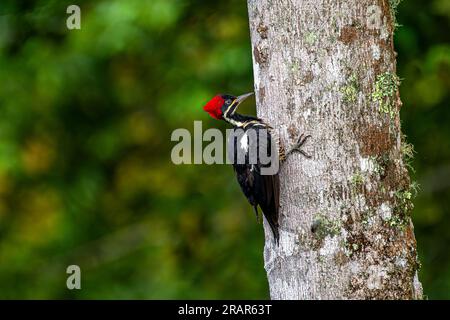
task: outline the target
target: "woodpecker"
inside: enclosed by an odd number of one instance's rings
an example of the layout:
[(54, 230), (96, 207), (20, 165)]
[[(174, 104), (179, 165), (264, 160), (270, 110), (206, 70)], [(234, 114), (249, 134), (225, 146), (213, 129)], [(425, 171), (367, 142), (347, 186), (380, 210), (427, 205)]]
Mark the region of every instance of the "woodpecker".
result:
[[(220, 94), (213, 97), (203, 108), (209, 115), (215, 119), (225, 121), (232, 125), (234, 134), (230, 136), (228, 143), (228, 150), (238, 182), (249, 203), (253, 208), (259, 222), (259, 216), (258, 207), (260, 208), (266, 220), (269, 224), (277, 245), (279, 241), (279, 204), (280, 186), (278, 170), (272, 174), (263, 174), (262, 170), (266, 167), (270, 167), (271, 163), (263, 162), (258, 152), (256, 159), (251, 161), (250, 151), (263, 149), (267, 152), (268, 158), (272, 159), (271, 150), (275, 149), (278, 163), (283, 163), (286, 159), (288, 155), (295, 151), (299, 152), (309, 159), (311, 157), (300, 148), (310, 136), (301, 134), (295, 145), (287, 152), (281, 143), (275, 130), (267, 123), (258, 117), (236, 113), (236, 109), (242, 102), (253, 94), (252, 92), (238, 96), (226, 94)], [(236, 161), (240, 155), (244, 155), (242, 162)], [(258, 134), (263, 130), (265, 131), (263, 135)], [(249, 134), (251, 129), (255, 134)]]

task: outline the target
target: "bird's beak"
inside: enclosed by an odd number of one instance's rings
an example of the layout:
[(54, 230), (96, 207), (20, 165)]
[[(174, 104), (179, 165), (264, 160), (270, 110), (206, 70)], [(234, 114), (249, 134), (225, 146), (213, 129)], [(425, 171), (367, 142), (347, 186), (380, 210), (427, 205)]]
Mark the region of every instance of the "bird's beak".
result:
[(243, 101), (255, 93), (251, 92), (249, 93), (248, 93), (238, 96), (235, 101), (237, 102), (237, 106), (238, 105), (243, 102)]
[(236, 98), (233, 102), (230, 109), (228, 113), (231, 115), (232, 113), (233, 115), (239, 105), (246, 99), (255, 93), (251, 92), (250, 93), (244, 94), (237, 97)]

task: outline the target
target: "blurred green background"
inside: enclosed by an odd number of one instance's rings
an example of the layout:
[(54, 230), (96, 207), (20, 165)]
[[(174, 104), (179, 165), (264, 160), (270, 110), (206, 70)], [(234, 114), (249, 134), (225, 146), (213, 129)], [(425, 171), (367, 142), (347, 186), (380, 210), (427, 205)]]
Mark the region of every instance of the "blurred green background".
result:
[[(268, 288), (262, 259), (263, 233), (237, 184), (232, 169), (218, 165), (174, 166), (170, 160), (171, 132), (178, 127), (193, 129), (193, 120), (204, 120), (204, 129), (219, 125), (202, 111), (203, 104), (216, 92), (244, 93), (253, 89), (251, 57), (246, 1), (153, 0), (77, 1), (82, 11), (81, 30), (68, 30), (65, 26), (69, 1), (17, 1), (1, 0), (0, 5), (0, 298), (268, 298)], [(422, 268), (420, 275), (428, 298), (450, 298), (450, 110), (449, 106), (450, 68), (449, 22), (450, 2), (446, 0), (406, 0), (398, 7), (398, 28), (395, 38), (398, 55), (398, 74), (403, 80), (401, 88), (403, 130), (416, 149), (414, 178), (423, 185), (413, 214)], [(80, 265), (82, 272), (82, 290), (67, 291), (65, 269), (70, 264)]]

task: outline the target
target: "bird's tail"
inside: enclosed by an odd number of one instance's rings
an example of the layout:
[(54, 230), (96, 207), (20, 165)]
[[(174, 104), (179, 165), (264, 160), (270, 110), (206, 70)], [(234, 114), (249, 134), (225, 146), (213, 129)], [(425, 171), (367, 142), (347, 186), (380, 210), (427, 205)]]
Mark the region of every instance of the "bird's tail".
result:
[(279, 224), (276, 218), (277, 216), (274, 214), (266, 214), (263, 208), (262, 212), (263, 211), (264, 216), (270, 227), (276, 244), (278, 245), (279, 243)]
[(279, 227), (278, 222), (276, 222), (268, 220), (269, 224), (273, 234), (275, 241), (276, 244), (279, 245)]

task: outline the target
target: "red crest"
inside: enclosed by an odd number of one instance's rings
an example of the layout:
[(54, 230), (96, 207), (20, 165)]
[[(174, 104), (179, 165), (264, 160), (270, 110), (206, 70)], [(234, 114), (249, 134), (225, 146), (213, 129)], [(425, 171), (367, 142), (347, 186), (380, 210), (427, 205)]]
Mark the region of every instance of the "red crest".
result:
[(225, 101), (224, 100), (220, 95), (217, 95), (211, 99), (203, 108), (206, 112), (208, 112), (210, 116), (216, 119), (221, 120), (223, 115), (221, 109)]

